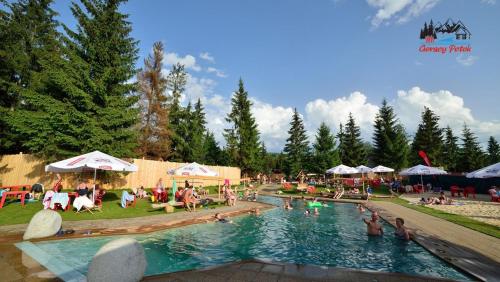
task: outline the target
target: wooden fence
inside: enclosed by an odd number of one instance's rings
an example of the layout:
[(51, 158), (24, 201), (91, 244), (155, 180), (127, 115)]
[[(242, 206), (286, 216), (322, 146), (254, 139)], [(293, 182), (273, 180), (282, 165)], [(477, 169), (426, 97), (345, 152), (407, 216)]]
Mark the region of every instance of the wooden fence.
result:
[[(147, 188), (154, 187), (159, 178), (162, 178), (165, 185), (169, 187), (172, 185), (172, 177), (166, 172), (172, 169), (176, 169), (186, 163), (167, 162), (138, 159), (132, 159), (133, 163), (139, 167), (138, 171), (128, 174), (99, 171), (97, 173), (97, 182), (107, 189), (115, 189), (136, 187), (143, 186)], [(0, 156), (0, 185), (5, 186), (41, 183), (46, 187), (50, 187), (54, 181), (55, 177), (55, 173), (49, 173), (45, 172), (45, 162), (31, 155), (23, 154), (9, 155)], [(240, 169), (236, 167), (212, 166), (206, 166), (219, 173), (220, 179), (229, 179), (231, 183), (240, 183), (241, 175)], [(87, 179), (91, 181), (93, 178), (93, 172), (83, 173), (61, 173), (63, 180), (63, 188), (69, 188), (74, 187), (83, 179)], [(223, 181), (212, 179), (203, 179), (194, 177), (190, 180), (195, 182), (196, 185), (203, 185), (205, 186), (223, 184)]]

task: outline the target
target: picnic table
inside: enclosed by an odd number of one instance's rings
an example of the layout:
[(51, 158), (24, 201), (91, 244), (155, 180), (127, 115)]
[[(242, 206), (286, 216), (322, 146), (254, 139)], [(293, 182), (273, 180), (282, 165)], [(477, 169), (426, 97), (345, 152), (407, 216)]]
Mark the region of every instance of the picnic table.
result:
[(2, 186), (1, 185), (0, 190), (7, 190), (7, 189), (11, 191), (19, 191), (26, 187), (26, 189), (31, 189), (31, 185), (27, 184), (22, 184), (24, 185), (16, 185), (6, 186)]
[(2, 193), (2, 198), (0, 204), (0, 209), (4, 207), (3, 206), (8, 195), (9, 196), (13, 196), (18, 197), (16, 196), (21, 195), (21, 204), (24, 208), (25, 198), (27, 193), (28, 195), (29, 191), (6, 191)]

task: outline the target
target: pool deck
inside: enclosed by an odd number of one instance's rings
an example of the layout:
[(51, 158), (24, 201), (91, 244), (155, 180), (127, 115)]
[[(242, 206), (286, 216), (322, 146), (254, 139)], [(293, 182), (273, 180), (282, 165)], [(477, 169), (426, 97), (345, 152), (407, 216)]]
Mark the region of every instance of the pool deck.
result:
[(452, 281), (454, 280), (440, 279), (396, 273), (391, 273), (371, 271), (363, 271), (354, 269), (308, 265), (261, 261), (262, 260), (251, 260), (247, 261), (237, 262), (217, 266), (200, 270), (185, 271), (146, 277), (142, 281), (149, 282), (159, 282), (174, 281), (178, 282), (191, 281), (195, 282), (224, 281), (287, 282), (318, 281), (340, 281), (353, 282), (362, 281), (371, 282), (375, 281), (380, 282), (393, 282), (406, 281), (417, 282)]

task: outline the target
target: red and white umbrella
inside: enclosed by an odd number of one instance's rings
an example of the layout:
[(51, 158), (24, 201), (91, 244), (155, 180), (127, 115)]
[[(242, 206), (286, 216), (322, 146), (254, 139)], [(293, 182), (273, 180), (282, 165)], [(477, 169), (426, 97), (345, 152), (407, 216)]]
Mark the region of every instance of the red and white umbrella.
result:
[(199, 164), (195, 162), (189, 164), (187, 164), (178, 168), (174, 170), (170, 171), (170, 173), (174, 175), (187, 176), (209, 176), (213, 177), (218, 176), (218, 173), (212, 170), (205, 166)]
[(53, 163), (45, 166), (45, 172), (52, 172), (60, 173), (69, 172), (73, 172), (94, 171), (94, 195), (95, 193), (96, 170), (118, 171), (123, 172), (134, 172), (138, 170), (137, 166), (117, 158), (98, 151), (89, 153)]

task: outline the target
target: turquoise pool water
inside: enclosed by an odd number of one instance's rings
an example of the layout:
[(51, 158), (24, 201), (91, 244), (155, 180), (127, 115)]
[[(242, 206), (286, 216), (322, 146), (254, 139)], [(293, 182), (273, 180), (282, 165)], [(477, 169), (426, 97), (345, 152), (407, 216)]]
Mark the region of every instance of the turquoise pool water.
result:
[[(147, 234), (130, 236), (136, 238), (145, 248), (148, 266), (145, 274), (150, 275), (205, 267), (238, 260), (254, 258), (285, 262), (344, 267), (372, 270), (416, 274), (460, 280), (470, 280), (446, 263), (431, 254), (414, 242), (403, 242), (393, 237), (394, 227), (382, 221), (383, 227), (386, 235), (376, 238), (367, 236), (362, 218), (369, 216), (368, 212), (360, 214), (353, 204), (330, 203), (330, 207), (321, 208), (319, 216), (304, 216), (304, 202), (297, 200), (293, 202), (295, 209), (288, 211), (278, 208), (265, 212), (259, 216), (250, 215), (233, 218), (233, 223), (218, 223), (200, 224)], [(86, 274), (90, 260), (102, 245), (119, 236), (102, 237), (52, 241), (36, 243), (38, 247), (81, 273)], [(261, 197), (262, 201), (282, 206), (283, 199), (271, 197)]]

